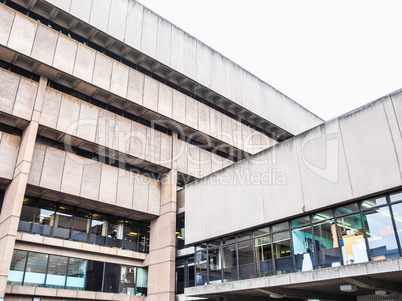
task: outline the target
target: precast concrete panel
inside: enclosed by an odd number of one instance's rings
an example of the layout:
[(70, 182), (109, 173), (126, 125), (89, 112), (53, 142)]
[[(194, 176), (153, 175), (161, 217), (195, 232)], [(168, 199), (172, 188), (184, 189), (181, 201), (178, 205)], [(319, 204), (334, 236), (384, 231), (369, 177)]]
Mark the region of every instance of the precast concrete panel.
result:
[[(197, 182), (197, 183), (187, 186), (185, 191), (186, 207), (186, 216), (191, 217), (185, 219), (186, 238), (186, 244), (202, 240), (203, 236), (202, 231), (205, 229), (202, 227), (203, 223), (203, 219), (204, 215), (199, 213), (203, 212), (204, 202), (205, 199), (203, 195), (204, 190), (201, 184), (203, 182)], [(223, 214), (219, 214), (219, 218), (225, 219), (225, 216), (220, 216)], [(218, 212), (218, 210), (215, 212), (207, 212), (212, 215)], [(204, 227), (207, 229), (216, 228), (214, 227)], [(208, 181), (205, 178), (200, 181)], [(213, 220), (213, 224), (218, 221)], [(218, 196), (222, 195), (219, 192)], [(206, 205), (208, 201), (207, 199)], [(223, 209), (227, 209), (227, 207)]]
[(127, 90), (127, 99), (137, 104), (142, 105), (143, 103), (144, 86), (145, 76), (139, 72), (132, 69), (129, 69), (128, 89)]
[(21, 77), (11, 72), (0, 69), (0, 111), (10, 114), (12, 112), (18, 90), (18, 88)]
[(93, 160), (85, 159), (82, 179), (80, 193), (81, 197), (90, 199), (94, 200), (98, 200), (100, 185), (101, 178), (102, 164)]
[(199, 131), (208, 135), (212, 134), (211, 133), (210, 118), (210, 108), (200, 102), (198, 102), (198, 129)]
[(2, 135), (0, 146), (0, 178), (13, 179), (14, 172), (17, 158), (19, 150), (21, 139), (20, 137), (4, 133)]
[(208, 151), (201, 149), (199, 149), (199, 177), (203, 177), (208, 175), (211, 174), (212, 170), (212, 158), (211, 160), (212, 153)]
[(250, 102), (251, 100), (250, 107), (251, 107), (253, 112), (255, 112), (259, 113), (264, 116), (266, 115), (265, 108), (266, 108), (264, 99), (260, 99), (259, 96), (259, 92), (260, 82), (261, 82), (258, 78), (251, 74), (249, 74), (250, 86)]
[(206, 87), (211, 88), (211, 67), (212, 53), (211, 49), (201, 42), (197, 40), (197, 61), (196, 59), (197, 64), (196, 68), (197, 72), (197, 81)]
[(114, 60), (111, 78), (110, 92), (111, 92), (124, 98), (126, 98), (127, 94), (127, 93), (129, 69), (130, 68)]
[(172, 26), (171, 47), (171, 51), (170, 66), (175, 70), (178, 72), (183, 73), (184, 71), (184, 31), (177, 27), (173, 25)]
[(7, 46), (25, 55), (30, 56), (37, 28), (37, 22), (19, 13), (16, 13), (10, 35), (8, 41)]
[(221, 76), (221, 89), (219, 90), (221, 95), (229, 99), (230, 99), (231, 95), (231, 83), (229, 73), (230, 75), (230, 67), (232, 63), (230, 60), (217, 54), (221, 57), (221, 66), (220, 70)]
[(110, 87), (110, 83), (113, 64), (113, 60), (112, 60), (108, 57), (98, 52), (96, 54), (94, 71), (93, 72), (92, 84), (93, 84), (108, 91)]
[[(250, 73), (243, 69), (240, 69), (241, 83), (241, 101), (243, 106), (253, 112), (258, 112), (257, 110), (253, 110), (251, 98), (251, 77)], [(261, 111), (258, 113), (261, 114)]]
[(264, 223), (264, 204), (262, 194), (261, 184), (259, 180), (260, 169), (260, 165), (255, 165), (252, 172), (250, 169), (250, 163), (246, 160), (241, 164), (232, 166), (228, 168), (232, 175), (230, 184), (229, 185), (229, 191), (230, 205), (229, 209), (230, 215), (230, 231), (237, 231), (251, 227), (256, 225)]
[(55, 53), (55, 51), (59, 34), (56, 30), (51, 30), (46, 26), (42, 24), (38, 24), (37, 32), (35, 37), (31, 54), (31, 57), (41, 62), (50, 66), (52, 65)]
[(126, 26), (125, 43), (136, 49), (141, 49), (141, 39), (142, 31), (143, 13), (144, 7), (140, 3), (136, 1), (129, 1), (128, 4), (127, 22)]
[(253, 150), (252, 139), (251, 132), (252, 134), (252, 129), (248, 126), (244, 124), (239, 125), (241, 126), (242, 144), (242, 149), (246, 152), (253, 154), (254, 154)]
[[(189, 206), (188, 201), (193, 207), (196, 203), (200, 203), (197, 216), (203, 217), (201, 221), (197, 221), (202, 232), (202, 237), (216, 237), (223, 233), (228, 233), (231, 229), (231, 215), (229, 211), (231, 206), (229, 197), (230, 193), (230, 185), (221, 182), (212, 176), (213, 177), (206, 178), (202, 180), (202, 199), (197, 196), (193, 195), (193, 198), (189, 199), (192, 194), (191, 189), (189, 196), (187, 189), (185, 190), (186, 198), (186, 215)], [(200, 230), (191, 228), (189, 230), (186, 223), (186, 244), (193, 236), (193, 230), (197, 235)], [(190, 221), (191, 224), (196, 223)]]
[(100, 145), (108, 147), (114, 149), (114, 144), (115, 140), (114, 136), (115, 132), (116, 116), (117, 115), (113, 113), (105, 110), (99, 110), (98, 119), (98, 124), (95, 141), (97, 143)]
[(305, 204), (305, 211), (309, 211), (336, 204), (345, 200), (353, 199), (353, 195), (344, 150), (341, 133), (339, 127), (338, 119), (335, 119), (298, 136), (296, 141), (298, 152), (299, 167), (301, 176), (302, 188)]
[(96, 52), (87, 46), (80, 43), (78, 45), (76, 58), (73, 73), (73, 75), (89, 83), (91, 83), (93, 76), (96, 53)]
[(157, 42), (156, 59), (161, 62), (167, 66), (171, 65), (170, 64), (171, 50), (171, 38), (172, 24), (164, 19), (160, 17), (159, 16), (157, 27), (158, 25), (157, 34)]
[(197, 73), (197, 40), (193, 37), (185, 33), (184, 36), (184, 73), (189, 77), (193, 79), (196, 79)]
[[(283, 142), (276, 147), (270, 149), (269, 151), (261, 153), (255, 160), (257, 160), (257, 164), (261, 164), (261, 181), (263, 185), (264, 217), (266, 223), (281, 219), (290, 216), (303, 213), (304, 202), (302, 192), (302, 185), (300, 176), (297, 152), (297, 147), (293, 139)], [(255, 189), (260, 189), (257, 185)], [(283, 205), (278, 206), (279, 203)]]
[(90, 16), (89, 23), (100, 30), (104, 31), (102, 32), (107, 32), (108, 25), (109, 21), (110, 6), (111, 0), (93, 0), (92, 3)]
[(70, 14), (71, 14), (82, 20), (87, 23), (89, 23), (89, 19), (91, 10), (92, 2), (94, 0), (72, 0), (71, 3), (70, 10)]
[(118, 168), (114, 167), (104, 164), (102, 164), (101, 179), (100, 183), (99, 196), (99, 201), (102, 202), (112, 205), (116, 204), (117, 183), (118, 177)]
[(47, 147), (45, 153), (43, 167), (39, 186), (53, 190), (60, 191), (61, 183), (63, 172), (65, 160), (66, 152), (51, 147)]
[(71, 11), (70, 10), (71, 0), (48, 0), (46, 1), (61, 9), (67, 12)]
[(392, 104), (395, 112), (395, 115), (398, 121), (399, 127), (400, 132), (402, 133), (402, 92), (399, 92), (399, 93), (391, 95)]
[(163, 115), (169, 118), (172, 118), (172, 100), (173, 102), (172, 92), (173, 90), (169, 87), (165, 85), (160, 83), (159, 86), (158, 108), (158, 112)]
[(40, 124), (51, 128), (56, 129), (62, 97), (62, 93), (49, 87), (46, 87), (40, 120)]
[(222, 73), (222, 57), (218, 52), (212, 51), (211, 58), (211, 89), (214, 91), (219, 91), (220, 95), (221, 94), (222, 86), (222, 81), (221, 77), (226, 75)]
[(217, 171), (222, 169), (223, 167), (223, 157), (220, 156), (215, 154), (212, 154), (211, 159), (211, 173), (213, 173)]
[(76, 134), (79, 117), (80, 109), (81, 105), (81, 101), (73, 97), (63, 93), (59, 116), (56, 129), (64, 133), (74, 135)]
[(66, 157), (64, 167), (60, 191), (66, 193), (77, 196), (80, 195), (80, 184), (81, 184), (84, 165), (85, 159), (79, 156), (72, 155), (71, 153), (66, 153)]
[(198, 102), (194, 99), (190, 97), (186, 96), (185, 95), (186, 107), (185, 105), (186, 111), (185, 115), (186, 117), (186, 125), (187, 125), (195, 129), (198, 129)]
[(152, 162), (156, 163), (160, 162), (161, 154), (161, 132), (157, 131), (153, 129), (148, 129), (147, 133), (148, 143), (148, 148), (149, 154), (146, 158), (150, 160)]
[(145, 126), (135, 122), (132, 122), (130, 143), (130, 154), (138, 158), (145, 159), (147, 146), (147, 139), (146, 141), (147, 135), (147, 129)]
[(144, 88), (144, 92), (143, 105), (148, 108), (154, 111), (155, 112), (157, 112), (158, 108), (158, 90), (159, 86), (158, 82), (151, 78), (147, 76), (145, 77)]
[(234, 140), (232, 126), (232, 119), (226, 115), (221, 114), (222, 124), (222, 141), (225, 142), (230, 145), (234, 145)]
[(187, 155), (188, 161), (188, 174), (197, 178), (201, 177), (200, 176), (200, 150), (201, 149), (196, 146), (189, 144), (188, 145), (188, 151)]
[(147, 212), (148, 208), (149, 190), (149, 186), (150, 178), (146, 177), (136, 174), (134, 174), (134, 195), (133, 199), (132, 208), (133, 210), (137, 210), (143, 212)]
[(231, 119), (232, 123), (233, 142), (233, 145), (238, 148), (241, 149), (243, 149), (242, 136), (241, 137), (242, 132), (241, 123), (238, 121), (234, 119)]
[(83, 139), (91, 142), (95, 142), (96, 132), (98, 125), (98, 120), (99, 108), (91, 104), (81, 101), (80, 107), (79, 122), (77, 126), (77, 136)]
[[(186, 102), (185, 95), (175, 90), (173, 90), (173, 95), (172, 114), (172, 118), (177, 121), (183, 124), (186, 124)], [(179, 132), (181, 132), (181, 129), (178, 129)]]
[(210, 119), (211, 125), (211, 134), (212, 136), (218, 138), (216, 139), (222, 140), (222, 113), (219, 112), (219, 111), (212, 109), (211, 108), (210, 115), (211, 121)]
[(119, 40), (124, 41), (126, 22), (126, 17), (128, 5), (128, 0), (111, 0), (111, 6), (109, 19), (108, 30), (107, 29), (108, 34), (114, 37)]
[(0, 28), (3, 28), (0, 32), (0, 44), (4, 45), (8, 45), (7, 44), (12, 27), (15, 15), (15, 11), (13, 9), (9, 8), (2, 4), (0, 6)]
[(160, 165), (161, 165), (168, 168), (172, 168), (172, 137), (166, 134), (161, 133), (161, 152)]
[(148, 213), (156, 215), (160, 214), (161, 194), (161, 188), (160, 183), (158, 180), (150, 178), (149, 184), (149, 188), (148, 209)]
[(58, 39), (55, 53), (53, 63), (53, 67), (57, 68), (72, 75), (75, 62), (76, 55), (78, 44), (79, 43), (61, 34), (60, 33)]
[(134, 184), (133, 177), (134, 175), (130, 172), (126, 170), (120, 169), (118, 169), (118, 183), (117, 188), (116, 205), (124, 208), (131, 209), (132, 207), (133, 196)]
[[(340, 118), (340, 125), (352, 187), (354, 198), (395, 187), (402, 184), (401, 174), (396, 156), (395, 149), (382, 102), (380, 101), (372, 104), (364, 109), (347, 116)], [(362, 166), (368, 166), (369, 164), (370, 168), (362, 168)]]
[[(128, 154), (130, 149), (130, 144), (131, 128), (132, 124), (131, 120), (128, 119), (118, 115), (116, 115), (115, 134), (114, 133), (115, 143), (115, 149), (122, 153), (123, 154), (119, 154), (125, 159), (127, 159), (124, 154)], [(121, 160), (124, 161), (126, 160)]]
[(141, 51), (153, 58), (155, 58), (156, 54), (157, 34), (157, 27), (158, 17), (155, 13), (148, 9), (144, 8), (143, 17), (143, 21), (141, 41)]
[(38, 86), (37, 82), (21, 77), (20, 83), (19, 85), (13, 110), (13, 115), (14, 115), (26, 120), (31, 120), (34, 104), (35, 104), (36, 94)]
[(177, 143), (178, 148), (174, 154), (173, 152), (173, 160), (177, 160), (177, 170), (182, 173), (187, 174), (188, 174), (188, 143), (185, 142), (181, 140), (178, 140)]
[(235, 63), (231, 63), (229, 66), (230, 86), (230, 99), (234, 102), (240, 105), (242, 105), (242, 90), (241, 75), (241, 71), (242, 69), (237, 65)]
[(41, 174), (42, 172), (44, 159), (46, 148), (46, 146), (38, 143), (35, 143), (29, 174), (28, 179), (28, 184), (34, 185), (35, 186), (39, 186)]

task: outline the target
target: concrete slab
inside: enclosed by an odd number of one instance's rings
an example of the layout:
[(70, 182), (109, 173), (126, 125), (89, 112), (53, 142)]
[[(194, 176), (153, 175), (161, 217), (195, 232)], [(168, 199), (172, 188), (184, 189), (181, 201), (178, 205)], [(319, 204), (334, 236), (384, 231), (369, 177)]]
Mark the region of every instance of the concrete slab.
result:
[(96, 133), (98, 120), (99, 108), (91, 104), (82, 101), (80, 104), (80, 108), (79, 121), (77, 131), (77, 136), (91, 142), (95, 142)]
[(185, 96), (186, 106), (186, 111), (185, 115), (186, 119), (186, 125), (187, 125), (195, 129), (198, 129), (198, 102), (194, 99), (187, 96)]
[(118, 176), (118, 168), (114, 167), (104, 164), (102, 164), (101, 178), (99, 192), (99, 201), (105, 203), (113, 205), (117, 204), (116, 203), (117, 184)]
[(12, 27), (15, 15), (15, 11), (12, 9), (4, 5), (0, 5), (0, 28), (1, 26), (2, 30), (0, 33), (0, 44), (4, 45), (8, 45), (7, 44)]
[(125, 208), (129, 208), (130, 210), (132, 206), (133, 196), (134, 185), (133, 176), (130, 172), (125, 170), (119, 169), (118, 172), (118, 182), (117, 186), (116, 205)]
[(91, 11), (89, 21), (90, 24), (106, 33), (107, 31), (109, 19), (110, 7), (111, 0), (100, 0), (98, 1), (92, 1)]
[(141, 48), (142, 31), (143, 13), (144, 7), (139, 2), (135, 1), (129, 1), (128, 6), (127, 20), (125, 38), (125, 43), (136, 49), (140, 50)]
[(146, 138), (147, 132), (147, 128), (139, 123), (133, 122), (132, 121), (131, 125), (130, 150), (129, 153), (134, 156), (138, 158), (144, 159), (146, 155), (147, 143)]
[(211, 133), (210, 114), (210, 113), (212, 110), (207, 106), (199, 102), (198, 103), (198, 125), (199, 131), (208, 135), (212, 134)]
[(11, 72), (5, 71), (4, 69), (0, 69), (0, 111), (6, 113), (11, 114), (14, 106), (15, 100), (17, 94), (19, 82), (21, 77)]
[(93, 75), (95, 60), (96, 52), (87, 46), (80, 43), (78, 43), (76, 58), (74, 66), (73, 75), (89, 83), (91, 83), (91, 82)]
[(93, 72), (92, 84), (93, 84), (108, 91), (110, 87), (111, 74), (112, 70), (113, 62), (110, 58), (98, 52), (96, 54), (94, 71)]
[(99, 193), (99, 189), (101, 174), (102, 165), (95, 161), (89, 159), (85, 159), (83, 172), (80, 192), (80, 196), (86, 198), (94, 200), (98, 200)]
[(46, 149), (43, 167), (41, 176), (40, 185), (41, 187), (51, 189), (56, 191), (60, 191), (61, 183), (65, 161), (66, 152), (51, 147), (47, 147)]
[(57, 130), (74, 135), (76, 134), (79, 117), (79, 114), (81, 105), (81, 101), (67, 94), (63, 94), (60, 108), (58, 120), (57, 125)]
[(156, 59), (164, 64), (168, 66), (170, 65), (171, 51), (171, 40), (172, 24), (164, 19), (159, 17), (157, 23), (157, 42)]
[(199, 41), (197, 41), (197, 81), (206, 87), (211, 88), (212, 84), (211, 83), (211, 62), (213, 54), (213, 51), (207, 46), (203, 43)]
[(113, 68), (111, 78), (110, 92), (114, 93), (115, 94), (124, 98), (126, 98), (127, 94), (129, 68), (121, 63), (114, 61), (113, 64)]
[(161, 186), (160, 182), (155, 179), (150, 179), (149, 184), (148, 204), (148, 208), (147, 212), (151, 214), (158, 215), (160, 214), (161, 194)]
[(197, 40), (193, 37), (185, 33), (184, 36), (184, 71), (186, 75), (195, 80), (197, 75)]
[(60, 191), (70, 194), (79, 196), (80, 192), (80, 186), (82, 178), (83, 171), (85, 159), (81, 157), (72, 155), (70, 153), (66, 153), (66, 157), (65, 162), (62, 179)]
[(171, 50), (170, 65), (173, 69), (178, 71), (179, 72), (183, 73), (184, 69), (184, 31), (177, 27), (173, 25), (172, 24), (171, 39)]
[(148, 208), (149, 190), (149, 185), (150, 181), (149, 178), (137, 174), (133, 174), (134, 188), (134, 193), (132, 207), (133, 210), (137, 210), (141, 212), (147, 212)]
[(49, 28), (42, 24), (38, 24), (38, 26), (32, 50), (31, 57), (46, 64), (50, 66), (52, 65), (55, 53), (58, 37), (58, 32), (53, 30), (49, 30)]
[[(172, 107), (173, 105), (172, 112), (172, 118), (177, 121), (183, 124), (186, 124), (186, 112), (185, 95), (175, 90), (173, 90), (173, 94)], [(178, 124), (178, 131), (182, 133), (182, 131)]]
[(137, 104), (142, 105), (143, 103), (144, 83), (145, 79), (145, 75), (141, 74), (141, 73), (130, 68), (129, 71), (129, 75), (127, 93), (127, 99)]
[(156, 57), (157, 32), (157, 27), (158, 17), (155, 13), (148, 9), (144, 7), (143, 18), (143, 23), (141, 41), (141, 51), (150, 56), (154, 58)]
[(173, 103), (172, 105), (173, 99), (173, 92), (172, 88), (160, 83), (159, 86), (158, 108), (158, 112), (165, 116), (169, 118), (172, 118), (172, 111)]
[(32, 159), (30, 171), (28, 179), (28, 184), (34, 185), (35, 186), (39, 186), (43, 163), (45, 154), (46, 146), (42, 144), (36, 143), (35, 146)]
[(126, 16), (127, 12), (128, 4), (129, 1), (125, 0), (112, 0), (110, 8), (109, 22), (108, 25), (107, 33), (119, 40), (124, 41), (126, 21), (126, 17), (122, 18), (122, 16)]
[(144, 90), (143, 105), (147, 108), (151, 109), (152, 111), (157, 112), (158, 110), (158, 93), (159, 85), (157, 81), (147, 76), (145, 77), (144, 86)]
[(46, 87), (42, 110), (40, 120), (40, 124), (47, 126), (51, 128), (56, 129), (59, 112), (60, 107), (62, 98), (62, 93), (49, 87)]
[(21, 78), (17, 93), (13, 110), (13, 115), (14, 115), (26, 120), (31, 120), (31, 118), (35, 102), (38, 86), (37, 82), (23, 78)]
[(3, 133), (0, 146), (0, 154), (1, 152), (0, 161), (0, 177), (8, 179), (13, 179), (14, 171), (18, 154), (21, 139), (20, 137), (4, 133)]
[(30, 56), (37, 28), (37, 22), (19, 13), (15, 15), (13, 24), (7, 45), (8, 47), (17, 51), (25, 55)]
[(76, 54), (77, 52), (78, 42), (61, 34), (59, 34), (53, 62), (53, 67), (72, 75), (75, 62)]
[(91, 9), (92, 1), (93, 0), (72, 0), (71, 3), (70, 9), (70, 13), (80, 19), (87, 23), (89, 23), (89, 18)]

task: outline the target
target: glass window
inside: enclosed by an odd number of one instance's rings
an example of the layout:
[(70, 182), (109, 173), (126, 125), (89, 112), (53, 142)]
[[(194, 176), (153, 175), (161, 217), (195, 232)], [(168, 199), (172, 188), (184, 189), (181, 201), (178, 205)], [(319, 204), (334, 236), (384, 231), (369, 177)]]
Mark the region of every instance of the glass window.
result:
[(315, 249), (315, 245), (316, 243), (313, 239), (312, 230), (311, 226), (307, 226), (301, 228), (293, 229), (292, 232), (293, 248), (293, 252), (295, 256), (296, 263), (296, 267), (297, 271), (305, 271), (312, 270), (316, 266), (315, 261), (315, 257), (313, 253)]
[(195, 286), (195, 267), (194, 258), (192, 255), (188, 260), (188, 287), (192, 287)]
[(22, 285), (25, 268), (26, 265), (27, 253), (26, 251), (14, 250), (10, 268), (8, 278), (8, 284), (15, 285)]
[(87, 261), (82, 259), (70, 258), (69, 259), (67, 277), (66, 289), (75, 290), (84, 290), (85, 286), (85, 282), (87, 266)]
[(31, 199), (24, 198), (18, 227), (18, 231), (25, 232), (31, 232), (31, 230), (35, 215), (36, 211), (36, 201)]
[(393, 216), (396, 225), (397, 231), (398, 236), (400, 244), (402, 244), (402, 203), (400, 203), (392, 206)]
[(120, 281), (120, 274), (121, 270), (120, 265), (115, 264), (111, 263), (105, 263), (104, 284), (103, 288), (103, 292), (116, 293), (118, 293)]
[(212, 248), (214, 249), (209, 249), (208, 253), (209, 259), (209, 283), (220, 283), (222, 278), (222, 274), (221, 255), (220, 248)]
[(377, 209), (368, 211), (363, 213), (363, 216), (370, 253), (371, 260), (374, 261), (399, 257), (399, 252), (390, 214), (388, 207), (383, 207)]
[(399, 193), (391, 194), (390, 197), (390, 201), (393, 202), (402, 201), (402, 192), (397, 192)]
[(351, 204), (336, 208), (335, 212), (336, 216), (340, 216), (342, 215), (351, 213), (359, 211), (358, 210), (358, 205), (357, 203), (353, 203)]
[(234, 244), (230, 245), (224, 245), (222, 249), (223, 261), (222, 265), (223, 267), (223, 280), (224, 282), (233, 281), (237, 280), (237, 263), (236, 250), (236, 246), (237, 245)]
[(87, 263), (87, 269), (85, 283), (85, 290), (92, 291), (96, 291), (100, 292), (102, 290), (103, 276), (104, 263), (96, 261), (88, 260)]
[(103, 246), (106, 244), (106, 239), (108, 228), (108, 224), (106, 219), (102, 214), (94, 213), (92, 215), (90, 233), (90, 243)]
[(250, 231), (251, 232), (242, 233), (238, 235), (238, 241), (240, 241), (252, 239), (252, 232)]
[(239, 271), (240, 275), (239, 276), (240, 280), (242, 279), (246, 279), (255, 278), (255, 273), (256, 275), (255, 269), (253, 248), (253, 241), (251, 240), (250, 240), (238, 243), (238, 247), (239, 267)]
[(385, 195), (384, 197), (376, 198), (374, 198), (367, 200), (362, 201), (361, 205), (362, 209), (363, 210), (367, 210), (371, 209), (371, 208), (376, 206), (388, 204), (387, 203)]
[(24, 281), (24, 285), (29, 286), (44, 286), (46, 273), (48, 262), (48, 258), (49, 256), (45, 254), (29, 252), (28, 257), (27, 266)]
[(340, 250), (338, 241), (337, 236), (336, 227), (333, 219), (314, 224), (315, 249), (317, 256), (317, 264), (318, 268), (323, 268), (337, 266), (341, 264)]
[(269, 236), (263, 236), (265, 237), (256, 238), (255, 241), (255, 248), (257, 267), (257, 275), (260, 277), (273, 275), (272, 253), (271, 246), (271, 237)]
[(323, 220), (330, 219), (328, 218), (333, 218), (333, 211), (331, 210), (327, 210), (325, 211), (324, 211), (313, 214), (313, 217), (312, 215), (313, 222), (319, 222)]
[[(122, 266), (120, 276), (121, 274), (119, 293), (130, 295), (135, 295), (136, 291), (135, 287), (136, 279), (136, 268), (132, 266)], [(184, 291), (184, 286), (183, 288), (183, 293)]]
[(70, 232), (72, 228), (72, 223), (73, 215), (74, 211), (72, 207), (67, 206), (58, 204), (57, 207), (55, 219), (55, 223), (53, 235), (55, 237), (65, 239), (69, 239), (70, 237)]
[(56, 288), (63, 288), (65, 287), (67, 268), (67, 264), (68, 258), (63, 256), (60, 256), (50, 255), (49, 258), (48, 270), (46, 278), (46, 285), (47, 287)]
[(228, 236), (230, 237), (226, 237), (222, 239), (222, 244), (232, 244), (236, 242), (236, 236)]
[(175, 271), (176, 275), (176, 284), (175, 293), (178, 294), (184, 294), (185, 282), (185, 263), (181, 262), (177, 261), (176, 262), (176, 267)]
[(289, 229), (289, 224), (288, 222), (284, 222), (284, 223), (277, 224), (272, 226), (272, 232), (276, 232)]
[(293, 272), (293, 263), (291, 255), (291, 250), (290, 235), (289, 231), (285, 231), (279, 233), (273, 234), (273, 246), (275, 262), (276, 272), (278, 274), (289, 273)]
[(76, 208), (76, 211), (74, 215), (74, 222), (72, 234), (72, 239), (76, 241), (78, 241), (87, 242), (90, 230), (90, 213), (89, 211), (84, 209)]
[(208, 247), (211, 248), (215, 248), (220, 246), (221, 242), (218, 238), (217, 240), (209, 241), (208, 243)]
[(207, 254), (206, 250), (204, 251), (200, 251), (195, 253), (196, 273), (196, 285), (203, 285), (207, 284)]
[(294, 227), (300, 226), (302, 225), (309, 224), (310, 222), (310, 217), (308, 216), (304, 216), (302, 217), (301, 217), (291, 220), (291, 226)]
[(136, 295), (141, 296), (145, 296), (147, 295), (148, 279), (148, 270), (145, 268), (137, 268), (137, 290)]
[(124, 228), (124, 232), (123, 237), (124, 235), (123, 244), (123, 248), (135, 251), (137, 251), (139, 238), (140, 228), (139, 223), (134, 221), (128, 220), (126, 220), (125, 223)]
[(148, 252), (149, 250), (149, 241), (150, 229), (150, 225), (145, 223), (140, 223), (140, 229), (139, 244), (139, 248), (140, 252)]
[(257, 236), (270, 234), (270, 227), (264, 227), (266, 228), (261, 228), (254, 231), (254, 235)]
[(349, 264), (356, 263), (367, 262), (368, 260), (365, 242), (361, 219), (360, 214), (353, 215), (337, 218), (337, 222), (339, 229), (341, 248), (342, 250), (343, 264)]
[(33, 229), (33, 233), (36, 233), (42, 235), (49, 236), (51, 235), (51, 231), (54, 224), (55, 218), (55, 207), (53, 203), (47, 201), (39, 200), (38, 203), (34, 222)]

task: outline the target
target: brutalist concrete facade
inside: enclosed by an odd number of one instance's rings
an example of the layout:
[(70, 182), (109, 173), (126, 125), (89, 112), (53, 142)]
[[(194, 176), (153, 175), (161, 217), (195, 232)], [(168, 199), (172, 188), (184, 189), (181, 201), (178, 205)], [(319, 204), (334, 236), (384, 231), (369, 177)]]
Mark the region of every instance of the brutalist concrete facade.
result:
[(182, 188), (187, 184), (213, 173), (320, 124), (322, 120), (270, 86), (137, 2), (130, 0), (71, 0), (65, 1), (5, 0), (0, 5), (0, 193), (2, 202), (0, 220), (0, 299), (9, 300), (175, 300), (175, 257), (191, 252), (191, 248), (176, 251), (176, 215), (186, 211)]

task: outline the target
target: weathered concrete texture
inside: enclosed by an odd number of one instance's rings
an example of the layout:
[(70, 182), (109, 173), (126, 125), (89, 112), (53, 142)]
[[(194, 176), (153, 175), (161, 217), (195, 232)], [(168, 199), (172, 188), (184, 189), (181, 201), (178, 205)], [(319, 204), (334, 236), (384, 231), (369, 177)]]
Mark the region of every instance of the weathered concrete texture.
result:
[[(272, 222), (360, 197), (400, 186), (402, 182), (400, 163), (402, 143), (399, 126), (397, 109), (402, 92), (392, 94), (393, 103), (389, 98), (381, 99), (349, 114), (340, 117), (259, 153), (247, 160), (242, 161), (190, 185), (185, 189), (187, 206), (186, 211), (186, 242), (191, 243)], [(220, 224), (213, 231), (209, 228), (212, 222)], [(258, 135), (254, 137), (256, 146), (263, 137)], [(283, 204), (278, 207), (273, 204)], [(189, 165), (188, 169), (195, 169)]]
[(2, 133), (0, 144), (0, 177), (7, 179), (12, 179), (14, 174), (14, 170), (16, 166), (16, 162), (19, 150), (21, 138), (17, 136), (11, 135), (6, 133)]

